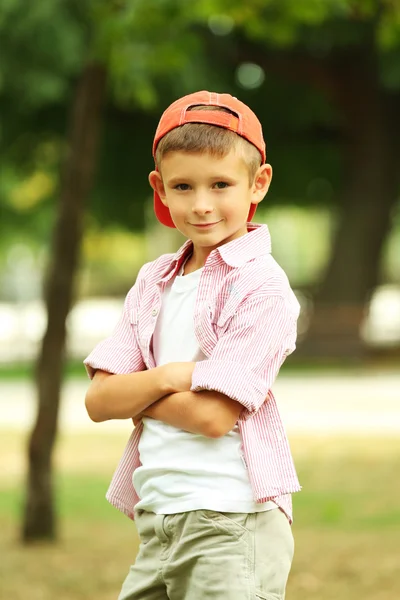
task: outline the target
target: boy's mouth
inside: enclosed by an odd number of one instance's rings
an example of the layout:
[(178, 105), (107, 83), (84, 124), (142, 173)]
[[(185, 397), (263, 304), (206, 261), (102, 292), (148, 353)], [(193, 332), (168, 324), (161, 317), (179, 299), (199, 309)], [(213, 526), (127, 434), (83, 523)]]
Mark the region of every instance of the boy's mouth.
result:
[(217, 221), (217, 222), (202, 224), (192, 224), (194, 227), (202, 229), (207, 229), (212, 227), (219, 223), (221, 221)]

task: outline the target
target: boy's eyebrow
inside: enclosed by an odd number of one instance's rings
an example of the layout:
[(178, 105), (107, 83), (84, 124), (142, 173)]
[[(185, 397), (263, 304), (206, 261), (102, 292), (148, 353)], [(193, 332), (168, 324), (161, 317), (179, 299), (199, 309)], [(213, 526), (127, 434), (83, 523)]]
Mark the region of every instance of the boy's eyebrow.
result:
[(171, 179), (167, 179), (167, 183), (170, 185), (175, 185), (181, 183), (190, 181), (190, 176), (183, 176), (179, 177), (172, 177)]
[[(170, 179), (166, 179), (167, 184), (171, 186), (182, 183), (190, 183), (191, 179), (190, 175), (186, 176), (180, 176), (182, 177), (175, 176)], [(223, 180), (235, 181), (236, 179), (235, 175), (221, 174), (216, 174), (209, 177), (210, 180), (215, 181), (225, 181)]]

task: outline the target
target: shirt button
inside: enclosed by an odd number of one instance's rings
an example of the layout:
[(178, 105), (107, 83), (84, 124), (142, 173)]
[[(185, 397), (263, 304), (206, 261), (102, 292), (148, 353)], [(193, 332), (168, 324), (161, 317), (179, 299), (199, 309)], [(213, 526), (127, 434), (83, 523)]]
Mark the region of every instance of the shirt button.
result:
[(157, 316), (158, 313), (158, 309), (153, 309), (152, 313), (151, 313), (153, 317)]

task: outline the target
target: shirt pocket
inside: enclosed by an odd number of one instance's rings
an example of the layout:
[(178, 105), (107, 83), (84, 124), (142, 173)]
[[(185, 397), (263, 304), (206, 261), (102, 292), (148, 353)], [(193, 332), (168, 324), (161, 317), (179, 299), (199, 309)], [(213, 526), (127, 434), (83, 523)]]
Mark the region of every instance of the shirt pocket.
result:
[(223, 332), (228, 328), (231, 320), (236, 313), (243, 299), (242, 297), (237, 294), (230, 294), (218, 299), (217, 307), (218, 305), (221, 307), (219, 311), (217, 309), (214, 314), (214, 323), (217, 327), (217, 328)]

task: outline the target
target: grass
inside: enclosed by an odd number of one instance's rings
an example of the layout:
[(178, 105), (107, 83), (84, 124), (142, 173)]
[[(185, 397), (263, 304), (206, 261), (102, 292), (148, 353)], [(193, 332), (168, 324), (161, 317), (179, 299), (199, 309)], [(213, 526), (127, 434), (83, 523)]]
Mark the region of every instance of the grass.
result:
[[(0, 381), (31, 379), (34, 375), (35, 365), (33, 362), (19, 362), (17, 363), (10, 363), (0, 364)], [(82, 361), (75, 360), (73, 361), (68, 361), (65, 366), (64, 371), (65, 377), (87, 377), (84, 365), (83, 365)]]
[[(398, 371), (399, 367), (399, 355), (380, 357), (372, 357), (361, 360), (335, 359), (309, 360), (292, 356), (285, 362), (280, 371), (283, 375), (296, 375), (300, 374), (309, 375), (310, 373), (333, 374), (338, 373), (343, 374), (364, 373), (372, 369), (376, 369), (381, 371), (386, 369)], [(20, 363), (0, 364), (0, 381), (14, 381), (32, 379), (34, 374), (35, 365), (29, 361)], [(64, 371), (65, 378), (78, 377), (87, 378), (86, 372), (82, 361), (83, 360), (70, 360), (65, 364)]]
[[(303, 490), (294, 496), (296, 553), (287, 592), (287, 600), (392, 600), (396, 589), (400, 589), (399, 552), (400, 521), (398, 465), (400, 461), (400, 438), (369, 438), (299, 437), (292, 440), (292, 446)], [(22, 434), (2, 431), (0, 437), (0, 556), (1, 597), (17, 600), (90, 600), (106, 600), (117, 597), (120, 586), (129, 566), (133, 562), (138, 542), (133, 524), (105, 501), (104, 496), (110, 476), (124, 446), (124, 435), (71, 434), (59, 438), (55, 460), (58, 475), (56, 481), (58, 511), (60, 518), (60, 542), (53, 546), (41, 544), (22, 548), (18, 539), (24, 472), (24, 442)]]

